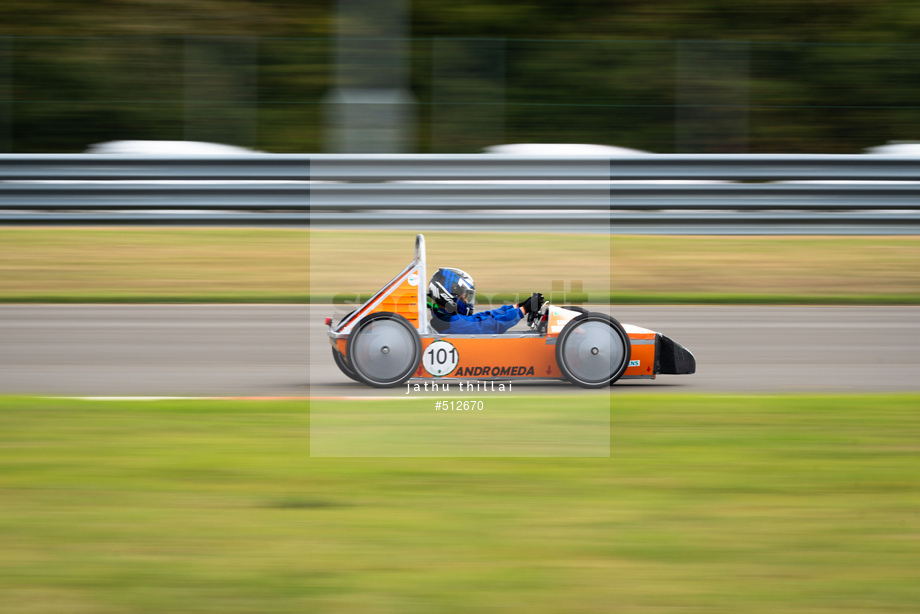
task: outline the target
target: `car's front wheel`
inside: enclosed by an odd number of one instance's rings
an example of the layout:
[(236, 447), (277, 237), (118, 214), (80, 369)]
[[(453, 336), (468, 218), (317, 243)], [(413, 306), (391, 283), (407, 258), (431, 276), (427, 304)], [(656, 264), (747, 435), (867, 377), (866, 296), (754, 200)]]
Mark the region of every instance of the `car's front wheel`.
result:
[(558, 366), (564, 377), (576, 385), (586, 388), (600, 388), (611, 385), (621, 377), (628, 366), (631, 350), (631, 344), (627, 333), (619, 322), (606, 314), (590, 312), (578, 316), (567, 323), (557, 339), (555, 352)]

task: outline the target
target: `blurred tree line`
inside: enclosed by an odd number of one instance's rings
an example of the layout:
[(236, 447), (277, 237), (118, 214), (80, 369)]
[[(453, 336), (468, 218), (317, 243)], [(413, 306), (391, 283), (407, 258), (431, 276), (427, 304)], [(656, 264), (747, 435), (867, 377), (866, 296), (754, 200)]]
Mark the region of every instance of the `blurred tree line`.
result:
[[(409, 5), (409, 91), (415, 102), (414, 151), (471, 152), (502, 142), (579, 142), (617, 145), (659, 152), (854, 152), (892, 140), (920, 140), (920, 47), (914, 35), (920, 22), (920, 5), (906, 1), (766, 0), (756, 3), (692, 0), (656, 3), (633, 0), (563, 2), (544, 0), (509, 2), (417, 0)], [(336, 85), (336, 4), (269, 0), (100, 0), (90, 4), (64, 0), (5, 0), (0, 6), (0, 152), (81, 152), (91, 143), (119, 139), (211, 140), (277, 152), (324, 152), (324, 102)]]

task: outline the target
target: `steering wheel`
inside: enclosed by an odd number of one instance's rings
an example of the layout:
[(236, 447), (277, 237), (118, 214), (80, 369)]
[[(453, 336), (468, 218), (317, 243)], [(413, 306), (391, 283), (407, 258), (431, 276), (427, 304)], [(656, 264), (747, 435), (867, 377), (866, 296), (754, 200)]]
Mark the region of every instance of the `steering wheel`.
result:
[(545, 306), (542, 293), (535, 293), (528, 299), (530, 302), (527, 315), (527, 324), (531, 329), (536, 330), (541, 320), (544, 309), (541, 308)]

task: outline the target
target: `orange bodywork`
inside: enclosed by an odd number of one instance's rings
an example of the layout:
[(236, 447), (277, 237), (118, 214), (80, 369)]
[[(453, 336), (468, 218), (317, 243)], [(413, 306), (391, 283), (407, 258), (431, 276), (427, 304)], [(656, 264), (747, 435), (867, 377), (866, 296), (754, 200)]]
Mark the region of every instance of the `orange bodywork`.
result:
[(420, 278), (418, 268), (410, 267), (385, 287), (372, 299), (353, 314), (342, 328), (342, 332), (348, 332), (359, 321), (363, 318), (374, 313), (383, 312), (395, 313), (404, 317), (417, 329), (419, 328), (419, 288)]
[(627, 324), (626, 328), (631, 344), (630, 365), (624, 373), (623, 378), (655, 378), (656, 342), (656, 333), (642, 329), (636, 330)]
[[(500, 334), (487, 338), (472, 338), (460, 336), (443, 336), (440, 340), (455, 347), (459, 356), (458, 365), (448, 373), (440, 377), (496, 377), (509, 378), (522, 377), (545, 378), (557, 378), (562, 377), (555, 359), (555, 345), (548, 345), (546, 337), (513, 337), (503, 338)], [(414, 377), (435, 377), (427, 372), (421, 363)], [(422, 338), (423, 355), (436, 339)]]
[(398, 314), (406, 318), (414, 327), (418, 328), (419, 307), (417, 298), (418, 292), (417, 286), (410, 285), (408, 279), (404, 279), (379, 305), (363, 314), (367, 315), (378, 312), (389, 312)]

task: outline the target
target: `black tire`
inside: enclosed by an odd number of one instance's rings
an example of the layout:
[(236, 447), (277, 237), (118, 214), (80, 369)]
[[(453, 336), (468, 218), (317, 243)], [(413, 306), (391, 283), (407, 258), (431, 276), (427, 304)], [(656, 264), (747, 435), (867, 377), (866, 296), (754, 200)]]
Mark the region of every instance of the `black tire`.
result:
[[(358, 379), (353, 370), (348, 364), (347, 358), (334, 348), (332, 348), (333, 361), (343, 374), (355, 381), (361, 383), (361, 380)], [(353, 310), (347, 314), (339, 321), (338, 326), (355, 312)]]
[(615, 319), (605, 314), (593, 312), (589, 312), (578, 316), (566, 324), (556, 341), (555, 352), (558, 366), (565, 379), (583, 388), (602, 388), (611, 385), (621, 377), (628, 366), (631, 350), (630, 340), (622, 325)]
[(346, 358), (337, 350), (333, 347), (332, 352), (334, 361), (336, 365), (344, 375), (357, 382), (363, 383), (357, 376), (348, 364)]
[(399, 386), (409, 380), (417, 369), (422, 357), (421, 341), (417, 331), (403, 316), (388, 312), (381, 312), (372, 314), (360, 321), (349, 336), (347, 346), (348, 364), (359, 381), (373, 387), (384, 388)]

